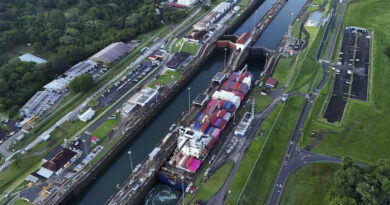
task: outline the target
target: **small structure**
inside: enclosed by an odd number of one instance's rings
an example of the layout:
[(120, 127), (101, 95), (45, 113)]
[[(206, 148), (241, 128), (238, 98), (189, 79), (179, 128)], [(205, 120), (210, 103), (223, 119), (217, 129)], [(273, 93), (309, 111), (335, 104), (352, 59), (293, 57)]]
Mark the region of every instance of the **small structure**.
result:
[(200, 0), (177, 0), (177, 4), (182, 5), (188, 6), (192, 6), (198, 2)]
[(135, 108), (137, 104), (130, 102), (126, 102), (123, 108), (123, 112), (127, 113), (128, 114), (132, 112)]
[(89, 58), (91, 60), (105, 64), (115, 61), (119, 59), (129, 52), (131, 49), (132, 48), (128, 45), (122, 42), (115, 42), (117, 43), (113, 43), (108, 46), (100, 51)]
[(43, 162), (44, 163), (48, 161), (54, 157), (59, 151), (63, 149), (63, 146), (60, 145), (56, 147), (47, 154), (46, 154), (42, 160)]
[(90, 60), (86, 60), (78, 63), (65, 72), (65, 75), (69, 76), (66, 78), (70, 81), (76, 77), (80, 75), (88, 72), (95, 68), (97, 65), (98, 64)]
[(53, 104), (57, 101), (60, 96), (60, 95), (50, 91), (39, 91), (21, 108), (20, 112), (20, 116), (28, 117), (32, 117), (40, 114), (42, 110), (47, 110)]
[(266, 87), (271, 88), (275, 88), (277, 84), (278, 81), (274, 78), (270, 77), (269, 77), (266, 82)]
[(69, 84), (71, 82), (65, 78), (59, 78), (52, 81), (44, 86), (45, 89), (53, 92), (60, 93), (64, 91)]
[(129, 100), (129, 102), (136, 104), (137, 104), (143, 107), (153, 99), (157, 94), (157, 91), (158, 90), (147, 87), (145, 87), (131, 97)]
[(87, 122), (88, 121), (94, 116), (95, 112), (92, 108), (89, 108), (88, 110), (81, 115), (79, 117), (80, 120), (84, 122)]
[(39, 181), (39, 178), (38, 177), (31, 174), (29, 174), (25, 179), (25, 180), (30, 182), (35, 183)]
[(193, 104), (198, 105), (202, 107), (208, 102), (209, 96), (202, 93), (198, 94), (198, 95), (193, 102)]
[(213, 11), (211, 11), (203, 17), (197, 22), (193, 25), (193, 28), (196, 30), (203, 30), (207, 29), (209, 25), (215, 22), (218, 18), (220, 14), (220, 13)]
[(172, 59), (166, 64), (166, 68), (170, 70), (175, 71), (180, 68), (183, 64), (190, 56), (190, 54), (183, 52), (177, 52)]
[(41, 58), (29, 53), (27, 53), (23, 55), (18, 57), (20, 61), (27, 62), (35, 62), (37, 64), (42, 64), (47, 62), (47, 60)]
[(252, 122), (253, 118), (254, 117), (252, 113), (248, 112), (246, 112), (244, 116), (238, 125), (234, 132), (234, 133), (237, 137), (242, 138), (245, 134), (247, 131), (249, 127)]
[(219, 72), (212, 78), (212, 82), (213, 82), (217, 83), (222, 84), (222, 83), (226, 77), (226, 75), (220, 72)]
[(322, 17), (323, 14), (321, 12), (315, 11), (310, 17), (308, 21), (307, 21), (305, 25), (309, 27), (318, 27), (320, 24)]
[(92, 138), (91, 136), (91, 141), (92, 143), (97, 144), (99, 140), (99, 138), (95, 136), (93, 136)]
[(243, 33), (237, 40), (235, 44), (236, 44), (236, 49), (239, 50), (244, 50), (249, 44), (252, 39), (252, 35), (249, 33)]
[(222, 2), (216, 6), (212, 11), (220, 13), (220, 15), (222, 15), (228, 11), (231, 7), (232, 6), (231, 3), (227, 2)]
[(45, 178), (49, 178), (54, 174), (59, 174), (63, 171), (64, 167), (70, 166), (68, 165), (77, 159), (77, 153), (72, 151), (72, 150), (65, 148), (63, 148), (57, 153), (48, 161), (43, 164), (42, 165), (40, 169), (37, 173), (39, 175)]

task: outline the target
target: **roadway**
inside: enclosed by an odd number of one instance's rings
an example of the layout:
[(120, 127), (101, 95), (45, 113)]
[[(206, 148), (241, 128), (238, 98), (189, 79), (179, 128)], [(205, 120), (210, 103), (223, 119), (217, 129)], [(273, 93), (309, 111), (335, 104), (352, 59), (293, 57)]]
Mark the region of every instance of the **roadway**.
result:
[[(302, 150), (298, 147), (299, 139), (311, 108), (316, 96), (325, 85), (329, 78), (329, 69), (330, 63), (320, 60), (324, 73), (323, 77), (321, 81), (314, 90), (314, 91), (307, 95), (307, 100), (302, 111), (295, 129), (286, 153), (285, 154), (280, 170), (275, 181), (276, 185), (273, 187), (270, 199), (269, 198), (268, 204), (275, 205), (278, 203), (281, 194), (285, 183), (288, 177), (293, 171), (302, 166), (309, 163), (320, 162), (332, 162), (341, 163), (340, 159), (333, 157), (325, 156), (314, 153), (308, 151)], [(342, 19), (347, 1), (343, 0), (343, 8), (340, 17), (339, 21), (337, 25), (336, 31), (338, 31), (341, 24), (340, 19)], [(335, 41), (332, 41), (331, 49), (329, 49), (328, 54), (328, 58), (333, 53)], [(323, 45), (322, 43), (317, 53), (317, 57), (321, 54)], [(323, 35), (323, 42), (326, 41), (327, 35)], [(333, 38), (333, 39), (337, 36), (337, 32), (335, 32)], [(328, 24), (333, 26), (333, 22), (328, 22)], [(331, 29), (331, 26), (326, 27), (327, 30)], [(334, 18), (332, 17), (329, 19), (334, 20)], [(335, 16), (335, 12), (331, 13)], [(335, 7), (332, 8), (336, 11)]]
[[(139, 64), (142, 60), (150, 55), (157, 49), (159, 49), (164, 42), (177, 32), (178, 28), (179, 29), (201, 11), (201, 8), (199, 8), (178, 25), (174, 27), (174, 29), (168, 34), (150, 47), (150, 49), (143, 54), (139, 56), (136, 60), (129, 64), (126, 68), (104, 85), (96, 91), (89, 97), (81, 103), (69, 113), (64, 116), (53, 125), (40, 135), (34, 140), (25, 147), (22, 152), (23, 154), (34, 146), (42, 141), (42, 137), (49, 135), (55, 128), (63, 123), (79, 112), (86, 107), (89, 102), (99, 95), (111, 85), (116, 81), (120, 79), (120, 78), (137, 64)], [(0, 170), (1, 171), (13, 162), (9, 159), (11, 159), (13, 155), (20, 152), (20, 150), (13, 152), (9, 151), (9, 148), (16, 140), (18, 136), (26, 134), (21, 131), (19, 131), (0, 145), (0, 154), (6, 158), (6, 161), (1, 165)]]

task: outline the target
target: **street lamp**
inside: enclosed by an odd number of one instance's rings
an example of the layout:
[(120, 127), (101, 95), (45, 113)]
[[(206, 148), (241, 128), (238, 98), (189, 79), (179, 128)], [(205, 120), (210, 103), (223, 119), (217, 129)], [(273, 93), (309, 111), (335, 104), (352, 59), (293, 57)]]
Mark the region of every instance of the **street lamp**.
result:
[(224, 51), (225, 51), (224, 60), (224, 69), (226, 65), (226, 56), (227, 48), (225, 46)]
[(189, 113), (191, 108), (191, 103), (190, 92), (191, 88), (189, 86), (188, 89), (188, 107)]
[(131, 154), (132, 152), (129, 150), (128, 152), (130, 160), (130, 163), (132, 172), (133, 174), (133, 169), (134, 171), (133, 166)]
[(184, 195), (184, 176), (181, 176), (182, 186), (182, 191), (183, 197), (182, 195), (183, 201), (183, 205), (184, 205), (185, 200)]

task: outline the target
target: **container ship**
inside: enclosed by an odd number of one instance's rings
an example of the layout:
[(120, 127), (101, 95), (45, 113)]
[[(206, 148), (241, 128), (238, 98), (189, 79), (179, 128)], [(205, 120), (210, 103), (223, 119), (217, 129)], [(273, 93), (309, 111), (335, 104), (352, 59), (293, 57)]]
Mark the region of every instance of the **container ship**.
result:
[(176, 148), (172, 155), (163, 166), (158, 173), (158, 179), (162, 182), (179, 189), (191, 188), (191, 181), (198, 171), (208, 154), (215, 144), (241, 104), (249, 91), (250, 91), (253, 79), (253, 74), (244, 70), (234, 72), (226, 79), (219, 84), (220, 87), (211, 95), (212, 97), (203, 107), (189, 127), (179, 127), (178, 132)]

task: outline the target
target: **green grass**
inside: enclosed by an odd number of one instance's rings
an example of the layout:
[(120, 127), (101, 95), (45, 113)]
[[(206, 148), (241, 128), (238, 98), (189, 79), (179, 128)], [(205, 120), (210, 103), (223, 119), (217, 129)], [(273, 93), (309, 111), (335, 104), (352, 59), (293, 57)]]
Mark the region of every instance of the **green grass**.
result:
[(212, 174), (206, 183), (202, 184), (195, 197), (195, 201), (198, 200), (206, 201), (208, 199), (217, 192), (224, 183), (232, 168), (234, 164), (233, 162), (228, 162), (230, 163), (225, 164), (221, 167), (214, 173)]
[(183, 38), (179, 38), (181, 39), (178, 39), (175, 43), (173, 47), (173, 53), (177, 53), (180, 49), (183, 43), (184, 43), (184, 39)]
[(32, 203), (26, 201), (20, 198), (16, 199), (12, 204), (13, 205), (32, 205)]
[[(289, 140), (295, 124), (295, 121), (299, 116), (300, 111), (305, 98), (299, 96), (289, 98), (281, 111), (283, 105), (279, 105), (265, 120), (260, 127), (260, 129), (265, 131), (265, 136), (270, 136), (263, 146), (262, 138), (260, 142), (250, 146), (241, 163), (240, 167), (233, 180), (230, 188), (232, 193), (227, 197), (226, 204), (236, 204), (240, 193), (242, 190), (244, 185), (248, 178), (250, 172), (254, 165), (253, 173), (250, 177), (239, 202), (241, 204), (261, 204), (265, 203), (268, 189), (272, 186), (273, 180), (276, 174), (287, 143)], [(272, 132), (271, 129), (279, 113), (280, 112), (280, 115), (274, 126)], [(255, 165), (255, 162), (261, 150), (261, 154), (257, 163)]]
[(305, 204), (313, 204), (314, 201), (318, 205), (326, 205), (325, 200), (325, 196), (327, 192), (330, 187), (333, 176), (336, 171), (340, 168), (340, 164), (330, 163), (316, 163), (312, 164), (309, 164), (299, 168), (292, 173), (289, 177), (286, 184), (283, 189), (280, 200), (280, 204), (298, 205)]
[[(369, 0), (365, 1), (356, 1), (349, 4), (346, 11), (343, 21), (342, 28), (350, 25), (364, 27), (374, 31), (373, 54), (373, 67), (369, 67), (372, 84), (368, 87), (372, 89), (370, 102), (363, 102), (349, 99), (340, 126), (333, 126), (315, 119), (315, 118), (308, 122), (304, 133), (308, 133), (312, 130), (317, 130), (325, 134), (325, 138), (318, 143), (313, 149), (314, 151), (331, 155), (352, 157), (352, 159), (368, 163), (372, 163), (381, 158), (388, 158), (390, 153), (387, 145), (390, 143), (390, 139), (388, 135), (390, 128), (388, 125), (390, 121), (390, 95), (387, 89), (390, 85), (390, 81), (387, 79), (390, 74), (388, 67), (390, 63), (390, 59), (384, 54), (384, 50), (390, 45), (389, 27), (390, 21), (390, 13), (386, 11), (390, 10), (390, 5), (386, 2), (378, 0)], [(313, 139), (306, 137), (300, 146), (304, 146), (310, 143)]]
[[(255, 136), (245, 154), (241, 162), (240, 166), (233, 179), (229, 188), (229, 190), (232, 192), (227, 196), (226, 203), (227, 204), (235, 205), (239, 195), (245, 183), (245, 182), (248, 177), (252, 167), (256, 160), (258, 154), (263, 146), (265, 139), (264, 137), (256, 136)], [(272, 113), (275, 114), (275, 112)]]
[(201, 44), (197, 43), (188, 42), (184, 42), (184, 44), (181, 50), (181, 52), (185, 52), (190, 54), (192, 55), (196, 55), (201, 46)]
[(90, 100), (92, 101), (88, 102), (88, 106), (92, 107), (97, 105), (100, 103), (96, 100)]
[(290, 71), (291, 66), (290, 65), (290, 58), (280, 58), (275, 69), (275, 71), (272, 76), (274, 78), (278, 80), (278, 84), (277, 87), (282, 87), (286, 82), (288, 78)]
[(259, 93), (256, 97), (255, 102), (255, 113), (259, 113), (260, 112), (268, 106), (273, 100), (272, 98), (267, 95), (268, 96), (264, 96)]
[(96, 128), (92, 134), (92, 136), (96, 136), (97, 137), (101, 140), (112, 131), (115, 126), (117, 125), (118, 119), (119, 118), (118, 115), (116, 119), (108, 119), (101, 124), (98, 128)]
[(18, 159), (13, 163), (11, 164), (1, 172), (0, 173), (0, 192), (6, 192), (11, 191), (11, 188), (15, 187), (22, 182), (23, 182), (25, 177), (38, 166), (40, 165), (43, 155), (34, 155), (36, 156), (31, 156), (19, 159)]
[(166, 85), (176, 79), (177, 75), (179, 75), (180, 74), (182, 70), (176, 71), (167, 70), (165, 73), (159, 76), (155, 79), (151, 81), (148, 85), (148, 87), (155, 88), (156, 88), (156, 83), (160, 83), (160, 86), (162, 86)]

